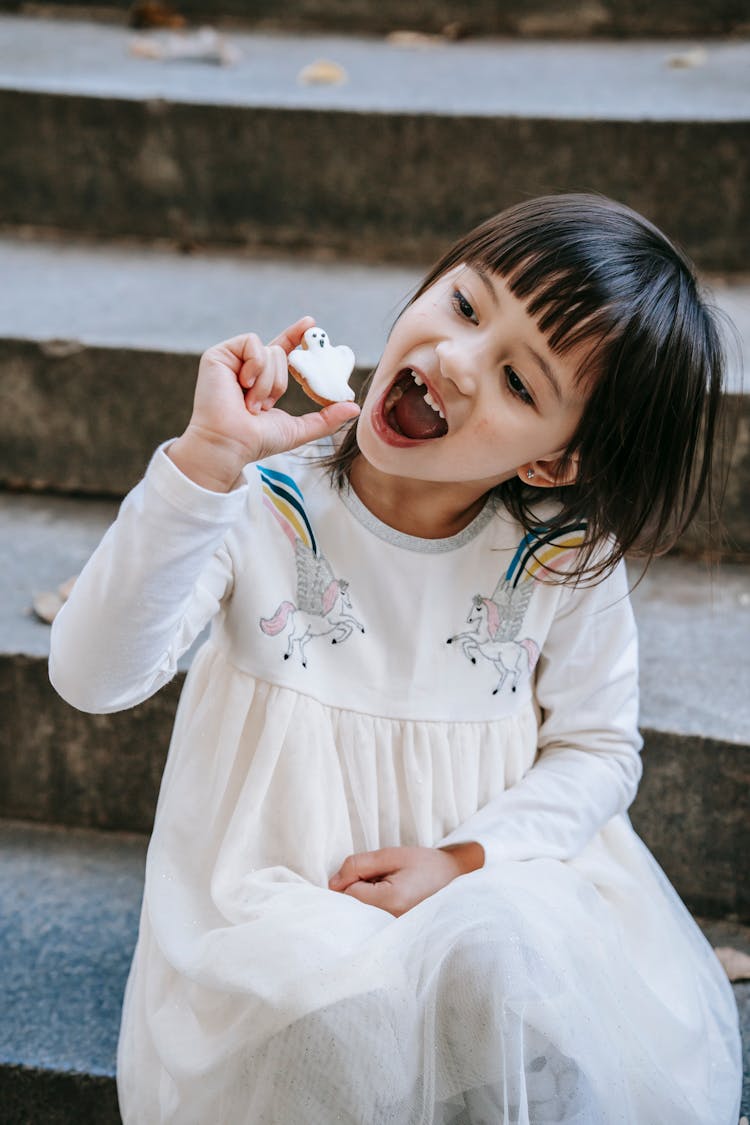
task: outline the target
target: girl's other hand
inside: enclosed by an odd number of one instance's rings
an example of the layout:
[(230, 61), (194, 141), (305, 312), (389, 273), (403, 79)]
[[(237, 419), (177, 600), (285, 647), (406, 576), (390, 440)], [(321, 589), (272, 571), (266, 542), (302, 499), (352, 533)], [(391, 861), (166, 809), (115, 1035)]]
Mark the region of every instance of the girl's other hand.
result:
[(214, 491), (230, 491), (246, 465), (276, 453), (289, 450), (332, 433), (357, 415), (359, 408), (353, 403), (338, 403), (296, 418), (274, 406), (286, 390), (288, 382), (288, 354), (301, 342), (304, 332), (315, 323), (312, 317), (304, 317), (286, 329), (268, 345), (264, 345), (258, 336), (252, 333), (234, 337), (210, 348), (201, 356), (191, 419), (185, 433), (168, 448), (169, 456), (182, 471), (199, 485)]
[(481, 844), (467, 843), (446, 848), (402, 847), (381, 849), (348, 857), (329, 882), (329, 890), (348, 894), (364, 903), (379, 907), (398, 917), (441, 889), (457, 877), (483, 866), (484, 854)]

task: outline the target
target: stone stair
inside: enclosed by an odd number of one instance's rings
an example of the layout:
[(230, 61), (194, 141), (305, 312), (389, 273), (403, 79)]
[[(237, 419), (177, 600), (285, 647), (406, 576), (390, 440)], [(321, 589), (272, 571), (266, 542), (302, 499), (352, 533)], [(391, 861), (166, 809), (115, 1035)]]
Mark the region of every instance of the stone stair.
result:
[[(195, 62), (160, 63), (129, 54), (132, 33), (118, 26), (9, 17), (0, 22), (0, 48), (7, 57), (0, 80), (0, 163), (4, 224), (106, 237), (172, 238), (182, 243), (322, 249), (357, 258), (427, 260), (481, 219), (524, 195), (587, 188), (625, 199), (683, 242), (702, 267), (722, 270), (747, 268), (750, 224), (747, 71), (750, 41), (721, 39), (706, 45), (699, 65), (668, 65), (687, 56), (684, 42), (524, 42), (471, 40), (421, 48), (350, 36), (235, 33), (233, 40), (243, 56), (234, 68)], [(321, 57), (341, 65), (349, 79), (338, 85), (300, 85), (301, 69)]]
[[(55, 697), (46, 676), (49, 630), (31, 612), (33, 597), (77, 573), (158, 442), (182, 429), (188, 417), (198, 355), (211, 343), (249, 327), (268, 337), (307, 310), (357, 353), (359, 378), (374, 364), (387, 329), (427, 263), (456, 234), (510, 201), (547, 190), (596, 189), (623, 199), (659, 222), (694, 255), (720, 308), (738, 325), (727, 405), (738, 429), (725, 516), (731, 554), (719, 568), (699, 561), (708, 544), (700, 527), (682, 542), (682, 555), (658, 561), (634, 592), (643, 663), (644, 778), (631, 819), (713, 942), (750, 950), (750, 897), (746, 880), (750, 730), (747, 642), (750, 625), (750, 411), (742, 356), (750, 351), (750, 208), (747, 191), (750, 126), (748, 15), (740, 2), (656, 2), (518, 3), (353, 0), (348, 6), (292, 0), (272, 16), (252, 0), (226, 0), (222, 14), (247, 21), (226, 33), (243, 54), (236, 67), (154, 62), (131, 56), (123, 8), (45, 8), (0, 0), (0, 40), (0, 412), (0, 958), (0, 1123), (118, 1122), (113, 1076), (120, 1000), (137, 927), (143, 860), (180, 679), (141, 707), (119, 715), (83, 716)], [(349, 80), (338, 86), (300, 86), (300, 69), (320, 57), (339, 63)], [(745, 1114), (750, 1108), (750, 983), (734, 985), (746, 1033)], [(383, 31), (442, 32), (486, 37), (385, 40)], [(213, 14), (203, 0), (180, 5), (191, 17)], [(304, 405), (292, 390), (289, 409)]]

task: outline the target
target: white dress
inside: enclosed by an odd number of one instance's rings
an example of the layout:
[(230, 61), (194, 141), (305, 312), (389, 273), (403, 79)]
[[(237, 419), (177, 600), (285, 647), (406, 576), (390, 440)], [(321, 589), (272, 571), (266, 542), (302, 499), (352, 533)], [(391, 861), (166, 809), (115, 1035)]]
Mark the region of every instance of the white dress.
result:
[[(179, 656), (211, 619), (211, 634), (192, 664), (181, 699), (149, 850), (139, 939), (125, 998), (118, 1063), (118, 1085), (124, 1125), (547, 1125), (737, 1125), (741, 1075), (738, 1019), (732, 991), (712, 950), (627, 818), (640, 776), (635, 632), (622, 565), (606, 582), (589, 589), (540, 580), (549, 568), (563, 570), (582, 538), (576, 526), (543, 545), (526, 542), (517, 524), (492, 500), (466, 530), (447, 540), (418, 540), (381, 525), (348, 490), (338, 493), (310, 456), (318, 448), (248, 467), (243, 486), (224, 496), (188, 482), (161, 449), (91, 560), (53, 628), (50, 668), (54, 685), (75, 707), (100, 712), (130, 708), (173, 677)], [(456, 880), (399, 918), (326, 887), (346, 855), (387, 846), (428, 845), (476, 840), (485, 847), (485, 867)]]

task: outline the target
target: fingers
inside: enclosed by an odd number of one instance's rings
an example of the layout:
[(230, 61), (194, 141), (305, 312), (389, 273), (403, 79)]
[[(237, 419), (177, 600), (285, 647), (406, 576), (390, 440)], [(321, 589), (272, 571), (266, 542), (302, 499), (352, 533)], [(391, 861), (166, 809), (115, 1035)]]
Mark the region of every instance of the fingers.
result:
[(239, 381), (246, 391), (245, 398), (247, 409), (252, 413), (257, 414), (263, 409), (270, 409), (286, 389), (288, 377), (286, 353), (279, 347), (273, 345), (263, 349), (260, 357), (254, 352), (250, 360), (242, 368), (239, 375)]
[[(250, 361), (254, 356), (259, 359), (264, 346), (258, 335), (254, 333), (246, 333), (229, 338), (211, 347), (205, 355), (213, 354), (220, 358), (237, 373), (245, 362)], [(312, 316), (305, 316), (286, 328), (270, 342), (269, 347), (278, 347), (287, 355), (300, 344), (305, 331), (316, 324)]]
[(290, 352), (299, 345), (306, 330), (315, 324), (314, 317), (304, 316), (281, 332), (269, 345), (265, 346), (257, 334), (251, 333), (230, 338), (209, 350), (217, 359), (234, 372), (244, 392), (247, 409), (255, 415), (264, 409), (270, 409), (286, 390), (288, 381), (287, 357)]
[(304, 316), (292, 325), (287, 328), (271, 341), (271, 346), (279, 346), (287, 356), (296, 347), (300, 344), (305, 331), (309, 328), (315, 326), (315, 320), (310, 316)]
[(359, 881), (349, 886), (344, 893), (350, 897), (354, 898), (366, 905), (375, 906), (390, 913), (395, 917), (399, 917), (410, 909), (410, 903), (406, 900), (396, 884), (392, 883), (389, 878), (379, 882)]
[(329, 882), (329, 889), (341, 891), (359, 881), (379, 878), (393, 873), (399, 869), (403, 860), (401, 849), (389, 848), (349, 856)]
[(291, 443), (286, 447), (291, 449), (334, 433), (345, 424), (358, 416), (360, 409), (354, 402), (344, 402), (331, 404), (321, 410), (290, 419), (293, 430), (291, 437)]

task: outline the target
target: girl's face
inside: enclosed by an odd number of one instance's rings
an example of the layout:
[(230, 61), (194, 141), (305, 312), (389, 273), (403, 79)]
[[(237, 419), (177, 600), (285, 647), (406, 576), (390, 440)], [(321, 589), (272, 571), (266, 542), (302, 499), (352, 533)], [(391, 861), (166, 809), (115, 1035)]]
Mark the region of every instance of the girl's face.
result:
[(534, 469), (533, 484), (542, 486), (569, 482), (556, 476), (557, 462), (577, 427), (585, 402), (584, 385), (576, 385), (576, 376), (588, 349), (582, 346), (561, 357), (552, 352), (536, 323), (502, 278), (472, 266), (460, 265), (445, 274), (403, 312), (392, 331), (374, 374), (358, 425), (357, 438), (361, 453), (373, 468), (387, 474), (417, 480), (471, 485), (478, 494), (519, 473), (527, 481), (527, 469)]

